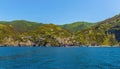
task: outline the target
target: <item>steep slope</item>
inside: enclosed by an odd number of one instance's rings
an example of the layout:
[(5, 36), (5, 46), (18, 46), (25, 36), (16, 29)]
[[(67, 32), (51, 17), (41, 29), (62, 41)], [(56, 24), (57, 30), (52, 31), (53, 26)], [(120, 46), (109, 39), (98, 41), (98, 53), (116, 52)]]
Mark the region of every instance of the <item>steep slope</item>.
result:
[(4, 25), (0, 24), (0, 43), (4, 43), (9, 39), (7, 38), (12, 38), (17, 37), (15, 36), (19, 34), (13, 27), (8, 25)]
[(93, 23), (83, 22), (74, 22), (74, 23), (62, 25), (58, 25), (61, 27), (67, 30), (72, 32), (76, 32), (82, 30), (89, 28), (92, 26), (93, 26), (97, 23)]
[(91, 28), (84, 30), (78, 33), (77, 34), (77, 35), (76, 39), (80, 41), (81, 44), (96, 45), (94, 44), (99, 45), (114, 45), (118, 44), (120, 38), (119, 33), (120, 35), (120, 28), (119, 30), (120, 26), (120, 15), (117, 15), (113, 17), (100, 22), (96, 25)]

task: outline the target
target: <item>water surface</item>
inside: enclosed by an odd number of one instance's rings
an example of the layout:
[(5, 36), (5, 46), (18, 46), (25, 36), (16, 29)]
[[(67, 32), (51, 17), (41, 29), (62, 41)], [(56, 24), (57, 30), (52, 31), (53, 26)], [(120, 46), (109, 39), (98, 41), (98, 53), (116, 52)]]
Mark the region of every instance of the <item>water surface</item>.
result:
[(103, 48), (81, 47), (1, 47), (0, 50), (0, 69), (120, 69), (120, 48), (115, 47)]

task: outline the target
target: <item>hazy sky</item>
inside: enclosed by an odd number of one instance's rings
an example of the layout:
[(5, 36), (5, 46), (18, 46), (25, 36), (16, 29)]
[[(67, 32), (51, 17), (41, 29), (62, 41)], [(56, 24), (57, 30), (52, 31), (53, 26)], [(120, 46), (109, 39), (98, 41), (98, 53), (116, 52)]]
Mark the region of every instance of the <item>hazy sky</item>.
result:
[(26, 20), (38, 22), (49, 23), (62, 24), (74, 22), (79, 21), (80, 21), (97, 22), (113, 16), (120, 13), (120, 0), (0, 0), (0, 21), (7, 20)]

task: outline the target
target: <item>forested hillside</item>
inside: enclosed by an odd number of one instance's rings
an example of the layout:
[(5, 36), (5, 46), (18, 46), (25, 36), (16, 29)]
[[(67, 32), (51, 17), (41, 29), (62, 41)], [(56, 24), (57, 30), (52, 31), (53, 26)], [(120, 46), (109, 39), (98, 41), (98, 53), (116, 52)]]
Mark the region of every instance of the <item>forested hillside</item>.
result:
[(77, 22), (69, 24), (61, 25), (48, 24), (42, 23), (32, 22), (24, 20), (6, 21), (0, 21), (0, 45), (3, 46), (3, 45), (6, 46), (79, 46), (86, 45), (90, 46), (90, 45), (94, 46), (99, 45), (103, 46), (103, 45), (107, 46), (112, 45), (110, 46), (119, 45), (120, 39), (120, 15), (117, 15), (113, 17), (100, 22), (95, 23), (81, 22)]
[(96, 25), (96, 23), (92, 23), (84, 22), (75, 22), (70, 24), (58, 25), (61, 27), (67, 30), (75, 33), (76, 32), (89, 28), (95, 25)]

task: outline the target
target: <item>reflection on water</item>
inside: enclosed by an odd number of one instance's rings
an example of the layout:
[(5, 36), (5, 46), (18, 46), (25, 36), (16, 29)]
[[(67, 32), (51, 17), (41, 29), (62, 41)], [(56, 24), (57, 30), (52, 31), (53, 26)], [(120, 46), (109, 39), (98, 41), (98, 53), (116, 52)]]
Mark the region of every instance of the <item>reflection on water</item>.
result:
[(84, 48), (78, 47), (79, 48), (70, 47), (72, 48), (58, 47), (48, 47), (50, 48), (42, 47), (19, 47), (5, 47), (0, 48), (0, 69), (120, 69), (120, 59), (119, 51), (120, 53), (120, 48)]

